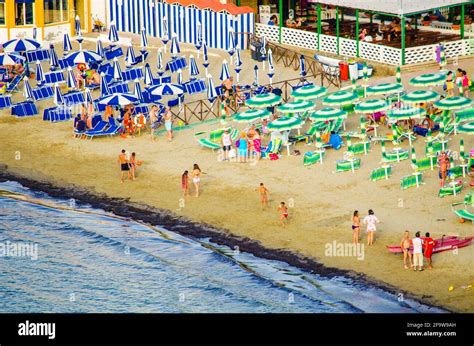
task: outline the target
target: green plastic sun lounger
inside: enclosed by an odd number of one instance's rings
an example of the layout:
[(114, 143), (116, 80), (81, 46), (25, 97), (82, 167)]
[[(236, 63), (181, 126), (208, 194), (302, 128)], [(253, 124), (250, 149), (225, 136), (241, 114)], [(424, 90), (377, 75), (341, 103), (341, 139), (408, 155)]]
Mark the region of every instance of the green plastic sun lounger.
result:
[(308, 166), (320, 162), (318, 163), (322, 163), (322, 159), (324, 158), (325, 151), (316, 151), (314, 152), (306, 152), (304, 155), (304, 157), (303, 162), (304, 166)]
[(336, 170), (337, 172), (350, 171), (355, 170), (360, 168), (361, 160), (360, 158), (356, 158), (352, 160), (340, 160), (336, 162)]
[(393, 150), (387, 152), (383, 151), (382, 154), (382, 161), (385, 162), (396, 162), (405, 160), (409, 158), (409, 155), (408, 150), (401, 150), (397, 152)]
[(472, 221), (474, 221), (474, 214), (466, 209), (461, 209), (457, 210), (454, 210), (454, 213), (461, 219)]
[(385, 180), (387, 179), (391, 176), (392, 172), (392, 166), (389, 166), (386, 168), (383, 167), (377, 168), (371, 171), (370, 178), (371, 181)]
[(458, 182), (454, 187), (450, 186), (445, 186), (440, 188), (438, 196), (441, 198), (452, 195), (456, 194), (456, 195), (460, 193), (463, 187), (463, 185), (462, 181), (458, 181)]
[(402, 177), (400, 185), (402, 190), (405, 190), (412, 187), (419, 187), (423, 180), (423, 176), (422, 173), (414, 173), (414, 174)]
[(282, 140), (278, 138), (273, 138), (275, 139), (271, 140), (266, 148), (263, 148), (261, 152), (262, 158), (268, 158), (270, 154), (279, 154), (280, 151), (282, 146), (283, 142)]
[(459, 166), (455, 166), (451, 168), (450, 167), (449, 174), (453, 176), (455, 177), (453, 178), (461, 177), (463, 174), (463, 167)]
[(422, 158), (414, 160), (412, 160), (413, 162), (412, 166), (417, 172), (431, 169), (431, 160), (433, 160), (433, 167), (435, 167), (437, 166), (437, 162), (436, 158), (431, 159), (427, 157), (426, 158)]
[(356, 155), (363, 154), (367, 154), (370, 148), (370, 142), (360, 142), (358, 143), (352, 144), (349, 146), (348, 147), (348, 151), (351, 152)]
[(213, 142), (206, 138), (202, 138), (197, 140), (200, 145), (206, 148), (213, 149), (211, 150), (216, 150), (221, 148), (221, 145), (217, 144), (218, 143)]
[(298, 142), (301, 141), (305, 141), (307, 145), (308, 144), (311, 143), (315, 136), (318, 130), (315, 126), (311, 126), (307, 133), (301, 135), (297, 135), (290, 137), (290, 141)]

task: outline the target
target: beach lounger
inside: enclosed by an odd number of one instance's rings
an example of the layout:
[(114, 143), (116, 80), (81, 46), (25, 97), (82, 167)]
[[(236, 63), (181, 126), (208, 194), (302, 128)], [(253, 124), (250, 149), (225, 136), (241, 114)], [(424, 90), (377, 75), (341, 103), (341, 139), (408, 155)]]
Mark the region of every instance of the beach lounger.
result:
[(342, 159), (344, 160), (338, 160), (336, 163), (336, 172), (352, 171), (354, 172), (355, 170), (360, 168), (361, 160), (360, 158), (355, 158), (351, 160)]
[(94, 137), (107, 136), (112, 136), (118, 134), (120, 130), (123, 127), (120, 125), (111, 125), (107, 122), (107, 128), (102, 131), (94, 132), (90, 132), (86, 131), (84, 134), (85, 137), (90, 138), (91, 141)]
[(132, 68), (122, 72), (122, 80), (125, 82), (134, 81), (137, 79), (142, 79), (143, 77), (143, 72), (142, 68)]
[(46, 86), (38, 87), (32, 90), (33, 96), (36, 102), (37, 101), (38, 101), (51, 98), (54, 96), (54, 92), (51, 86), (45, 85)]
[(79, 91), (72, 91), (63, 95), (64, 101), (67, 105), (85, 104), (85, 97), (83, 92)]
[(440, 188), (438, 195), (438, 197), (442, 198), (446, 196), (455, 195), (459, 194), (461, 191), (463, 187), (463, 182), (460, 180), (456, 182), (457, 183), (453, 186), (445, 186)]
[(46, 121), (57, 122), (64, 121), (68, 120), (72, 118), (72, 113), (70, 109), (65, 107), (61, 107), (57, 106), (59, 107), (53, 107), (45, 109), (44, 108), (43, 115), (43, 120)]
[(10, 108), (12, 105), (11, 96), (9, 95), (2, 95), (4, 96), (0, 96), (0, 109)]
[(408, 131), (403, 129), (403, 128), (398, 125), (394, 124), (392, 124), (393, 140), (397, 143), (401, 143), (405, 139), (409, 139), (410, 145), (411, 146), (412, 141), (416, 140), (416, 137), (412, 131)]
[(278, 155), (282, 147), (283, 143), (283, 141), (279, 138), (273, 138), (269, 143), (267, 147), (262, 147), (261, 150), (261, 157), (264, 158), (269, 158), (271, 154), (275, 154)]
[(456, 166), (452, 166), (449, 170), (449, 175), (454, 177), (455, 178), (461, 177), (463, 176), (463, 172), (464, 168), (462, 166), (458, 165)]
[(168, 70), (172, 72), (171, 73), (177, 72), (179, 69), (183, 70), (185, 69), (187, 65), (186, 58), (184, 57), (179, 57), (181, 58), (176, 58), (168, 62), (167, 62), (165, 70), (168, 71)]
[(391, 176), (392, 172), (392, 166), (386, 166), (388, 167), (383, 167), (377, 168), (371, 171), (370, 178), (371, 181), (385, 180), (387, 179)]
[(105, 56), (107, 60), (113, 60), (114, 58), (118, 58), (124, 55), (122, 48), (119, 46), (114, 46), (116, 45), (112, 46), (109, 46), (104, 48), (104, 50)]
[(410, 175), (402, 177), (400, 185), (402, 190), (405, 190), (412, 187), (418, 187), (422, 184), (423, 178), (423, 176), (421, 172), (417, 172)]
[(408, 150), (403, 149), (397, 150), (392, 150), (387, 152), (385, 148), (385, 143), (383, 142), (381, 143), (382, 147), (382, 162), (397, 162), (408, 159), (409, 158), (409, 154)]
[(465, 220), (474, 221), (474, 213), (473, 213), (466, 209), (460, 209), (458, 210), (454, 210), (454, 212), (460, 219)]
[[(467, 207), (474, 207), (474, 194), (472, 193), (468, 193), (464, 198), (462, 202), (452, 203), (451, 207), (454, 213), (458, 216), (460, 220), (464, 221), (467, 220), (474, 221), (474, 213), (470, 210), (467, 209)], [(458, 206), (463, 206), (463, 209), (456, 209), (454, 208)]]
[(119, 93), (127, 93), (131, 92), (129, 90), (128, 83), (114, 83), (116, 84), (109, 85), (109, 88), (110, 94)]
[(199, 132), (196, 132), (194, 135), (197, 141), (202, 147), (214, 150), (217, 150), (221, 148), (221, 146), (220, 144), (215, 142), (208, 138), (203, 138), (205, 137), (199, 138), (202, 136), (207, 134), (207, 132), (203, 131)]
[(26, 54), (27, 61), (30, 63), (40, 61), (40, 62), (43, 61), (49, 60), (49, 49), (39, 49), (37, 50), (27, 51)]
[(46, 80), (45, 84), (52, 85), (56, 84), (57, 83), (61, 83), (65, 82), (65, 79), (64, 72), (61, 70), (57, 71), (55, 71), (49, 72), (44, 74), (45, 82)]
[(14, 77), (13, 79), (8, 85), (5, 91), (7, 92), (5, 93), (12, 93), (19, 90), (18, 88), (19, 84), (24, 77), (24, 74), (22, 74)]
[(11, 110), (11, 114), (18, 117), (32, 116), (37, 115), (39, 114), (35, 103), (31, 101), (26, 101), (24, 102), (18, 103), (12, 106)]
[(306, 141), (305, 142), (306, 144), (310, 144), (313, 140), (315, 136), (317, 131), (319, 130), (318, 127), (314, 126), (311, 126), (309, 130), (305, 134), (297, 135), (293, 136), (289, 138), (289, 141), (294, 142)]
[(184, 87), (186, 91), (189, 95), (197, 94), (198, 93), (202, 93), (206, 91), (206, 86), (204, 82), (204, 80), (199, 80), (194, 80), (183, 84)]
[(325, 150), (316, 150), (318, 151), (311, 152), (307, 152), (304, 154), (303, 161), (304, 166), (308, 166), (320, 162), (318, 163), (322, 163), (325, 154)]

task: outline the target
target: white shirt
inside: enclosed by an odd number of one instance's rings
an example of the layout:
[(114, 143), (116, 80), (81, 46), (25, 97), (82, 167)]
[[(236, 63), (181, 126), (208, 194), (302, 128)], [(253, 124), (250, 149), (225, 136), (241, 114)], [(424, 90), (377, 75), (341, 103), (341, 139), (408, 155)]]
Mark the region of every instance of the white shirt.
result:
[(376, 223), (380, 222), (379, 221), (378, 218), (374, 215), (368, 215), (364, 218), (363, 222), (367, 225), (367, 231), (376, 231)]
[(230, 134), (227, 133), (227, 134), (224, 133), (222, 137), (223, 145), (225, 146), (229, 146), (231, 145), (231, 141)]
[(418, 254), (422, 253), (422, 248), (423, 240), (420, 238), (414, 238), (412, 239), (413, 247), (413, 252), (414, 254)]

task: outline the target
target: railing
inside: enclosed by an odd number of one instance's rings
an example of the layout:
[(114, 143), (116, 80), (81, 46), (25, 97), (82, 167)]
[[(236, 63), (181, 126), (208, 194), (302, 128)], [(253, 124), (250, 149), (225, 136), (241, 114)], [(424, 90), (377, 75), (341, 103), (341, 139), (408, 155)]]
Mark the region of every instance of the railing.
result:
[[(405, 50), (405, 60), (406, 64), (410, 64), (426, 62), (435, 60), (436, 48), (438, 45), (434, 44), (432, 45), (412, 47)], [(450, 58), (467, 55), (474, 54), (474, 40), (458, 40), (456, 41), (450, 41), (441, 43), (445, 49), (445, 54), (446, 58)]]

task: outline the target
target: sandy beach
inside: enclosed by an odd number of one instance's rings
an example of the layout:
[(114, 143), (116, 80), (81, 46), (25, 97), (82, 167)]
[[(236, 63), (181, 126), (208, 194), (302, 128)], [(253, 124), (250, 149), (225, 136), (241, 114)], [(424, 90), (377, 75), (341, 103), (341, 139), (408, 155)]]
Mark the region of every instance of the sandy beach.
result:
[[(335, 161), (343, 158), (344, 148), (338, 151), (328, 150), (323, 164), (303, 167), (303, 156), (286, 156), (286, 149), (278, 161), (262, 160), (255, 165), (219, 161), (219, 154), (199, 146), (193, 135), (195, 131), (207, 131), (222, 127), (219, 119), (175, 132), (175, 141), (167, 142), (164, 134), (159, 134), (157, 142), (152, 142), (148, 133), (132, 138), (98, 138), (91, 141), (75, 139), (72, 135), (72, 122), (54, 123), (44, 122), (41, 116), (20, 119), (12, 117), (9, 111), (0, 111), (0, 133), (1, 139), (0, 164), (6, 164), (10, 173), (30, 179), (49, 182), (61, 187), (78, 186), (112, 197), (128, 199), (132, 202), (167, 209), (176, 214), (198, 222), (209, 224), (238, 236), (256, 240), (266, 248), (288, 250), (315, 260), (327, 266), (348, 270), (364, 275), (369, 279), (392, 287), (401, 294), (410, 294), (426, 302), (459, 312), (474, 312), (474, 288), (462, 289), (463, 285), (474, 284), (474, 245), (454, 252), (449, 251), (433, 255), (434, 269), (417, 272), (403, 269), (402, 257), (388, 252), (385, 245), (398, 245), (405, 229), (413, 235), (416, 231), (429, 232), (433, 238), (449, 235), (474, 236), (474, 228), (470, 222), (461, 224), (451, 210), (451, 203), (460, 201), (469, 189), (469, 178), (463, 178), (465, 185), (461, 196), (438, 198), (439, 181), (436, 170), (424, 172), (423, 186), (402, 191), (400, 187), (400, 178), (413, 172), (409, 160), (395, 164), (392, 178), (372, 183), (368, 178), (371, 170), (381, 165), (381, 144), (372, 145), (370, 153), (362, 158), (361, 168), (353, 174), (349, 172), (337, 173)], [(354, 257), (326, 256), (325, 245), (334, 242), (351, 243), (351, 215), (356, 208), (364, 217), (369, 209), (373, 209), (380, 220), (374, 246), (365, 247), (363, 260)], [(121, 149), (137, 152), (137, 159), (144, 161), (138, 172), (136, 181), (120, 184), (117, 157)], [(201, 196), (182, 199), (181, 175), (184, 170), (191, 170), (193, 163), (198, 163), (203, 171)], [(290, 220), (286, 229), (280, 226), (276, 209), (281, 200), (290, 205)], [(259, 196), (256, 190), (260, 182), (264, 182), (270, 192), (270, 208), (264, 211), (260, 209)], [(216, 82), (225, 53), (211, 50), (211, 72)], [(456, 135), (449, 143), (450, 150), (459, 151), (459, 138), (464, 138), (466, 152), (474, 147), (474, 140), (467, 135)], [(298, 73), (277, 64), (275, 81), (298, 77)], [(241, 81), (250, 84), (253, 78), (249, 53), (245, 51), (242, 55), (248, 70), (241, 73)], [(437, 67), (403, 74), (403, 80), (407, 86), (408, 79), (423, 72), (435, 72)], [(347, 129), (355, 129), (359, 120), (359, 114), (351, 114), (347, 121)], [(420, 136), (414, 143), (418, 156), (423, 157), (425, 142)], [(463, 67), (472, 76), (474, 72), (474, 58), (462, 60)], [(391, 76), (371, 79), (370, 84), (396, 80)], [(299, 142), (295, 147), (303, 153), (314, 149)], [(40, 115), (43, 109), (52, 101), (39, 102)], [(194, 48), (183, 45), (185, 54), (191, 53)], [(261, 72), (261, 80), (267, 82), (266, 73)], [(242, 130), (245, 125), (229, 123)], [(156, 66), (154, 55), (149, 64)], [(365, 226), (361, 237), (365, 244)], [(16, 93), (15, 98), (22, 98), (21, 93)], [(401, 146), (409, 147), (406, 140)], [(380, 127), (382, 133), (389, 130)]]

